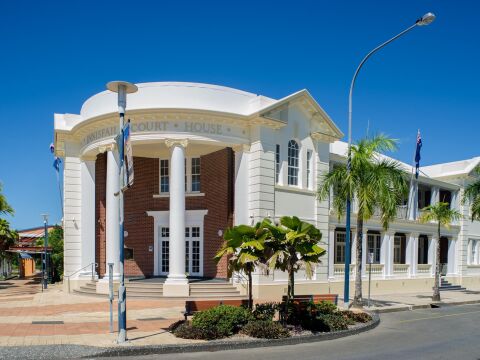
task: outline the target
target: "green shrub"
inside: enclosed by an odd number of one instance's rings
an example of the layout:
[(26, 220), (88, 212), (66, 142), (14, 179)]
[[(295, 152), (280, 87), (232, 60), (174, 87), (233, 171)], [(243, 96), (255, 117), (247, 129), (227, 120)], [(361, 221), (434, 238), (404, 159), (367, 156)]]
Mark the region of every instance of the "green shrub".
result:
[(315, 303), (313, 307), (317, 313), (317, 314), (322, 315), (333, 314), (337, 312), (338, 310), (337, 306), (333, 303), (329, 301), (320, 301), (322, 302)]
[(222, 305), (203, 311), (194, 314), (192, 321), (192, 328), (200, 329), (206, 332), (214, 332), (217, 338), (230, 336), (238, 332), (238, 330), (250, 320), (252, 319), (252, 316), (248, 309), (226, 305)]
[(272, 302), (270, 303), (255, 304), (255, 308), (252, 313), (254, 318), (257, 320), (267, 320), (272, 321), (275, 314), (278, 309), (279, 305), (280, 304)]
[(246, 335), (257, 338), (273, 339), (277, 339), (289, 337), (290, 335), (289, 331), (283, 327), (280, 323), (266, 320), (256, 320), (248, 323), (242, 328), (241, 332)]
[(327, 314), (318, 316), (314, 324), (315, 329), (312, 330), (316, 331), (321, 331), (328, 332), (344, 330), (348, 329), (349, 322), (342, 313), (335, 313), (333, 314)]
[(187, 339), (194, 339), (209, 340), (221, 338), (220, 334), (217, 333), (216, 328), (209, 329), (197, 328), (193, 326), (188, 322), (184, 322), (184, 323), (176, 327), (173, 333), (176, 337)]
[(340, 312), (344, 317), (347, 321), (349, 325), (353, 325), (356, 322), (354, 318), (355, 317), (355, 313), (349, 310), (344, 310)]

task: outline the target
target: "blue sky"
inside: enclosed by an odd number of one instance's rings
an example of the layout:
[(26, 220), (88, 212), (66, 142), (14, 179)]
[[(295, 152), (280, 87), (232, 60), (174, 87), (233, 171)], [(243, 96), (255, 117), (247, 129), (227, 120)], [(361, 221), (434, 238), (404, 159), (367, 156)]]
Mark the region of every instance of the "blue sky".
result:
[(370, 49), (407, 27), (428, 10), (434, 12), (438, 18), (432, 25), (416, 29), (377, 54), (366, 64), (358, 79), (354, 99), (354, 139), (364, 136), (369, 123), (370, 134), (381, 131), (400, 140), (400, 148), (395, 157), (411, 164), (417, 128), (421, 129), (423, 137), (422, 165), (451, 161), (480, 155), (478, 148), (480, 84), (480, 27), (475, 16), (480, 11), (480, 2), (443, 0), (361, 1), (248, 1), (29, 1), (0, 1), (0, 64), (2, 83), (0, 87), (0, 116), (2, 127), (0, 180), (4, 186), (4, 192), (17, 213), (9, 220), (17, 229), (41, 225), (41, 213), (48, 212), (55, 223), (62, 218), (53, 160), (48, 148), (53, 138), (53, 113), (78, 113), (84, 100), (103, 89), (107, 81), (119, 79), (135, 82), (162, 81), (192, 81), (224, 85), (277, 98), (306, 87), (343, 131), (347, 132), (347, 100), (349, 83), (357, 64)]

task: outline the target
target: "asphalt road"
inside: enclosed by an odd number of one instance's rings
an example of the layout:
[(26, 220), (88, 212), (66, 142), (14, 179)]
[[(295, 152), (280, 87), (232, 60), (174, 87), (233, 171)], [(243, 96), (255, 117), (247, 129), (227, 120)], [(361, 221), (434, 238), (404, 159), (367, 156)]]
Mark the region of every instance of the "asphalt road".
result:
[[(436, 359), (480, 360), (480, 305), (466, 305), (464, 306), (449, 306), (436, 309), (426, 309), (386, 314), (382, 314), (381, 323), (377, 328), (368, 332), (341, 339), (314, 343), (266, 348), (200, 353), (140, 356), (134, 359), (145, 359), (180, 360), (184, 359), (233, 360), (246, 360), (251, 359), (272, 360), (287, 359), (291, 360), (330, 359), (335, 360), (386, 359), (390, 360), (401, 359)], [(131, 357), (117, 359), (132, 359)]]
[[(396, 360), (417, 359), (480, 360), (480, 304), (475, 305), (449, 306), (436, 309), (426, 309), (386, 314), (381, 314), (381, 323), (376, 329), (360, 334), (340, 339), (304, 344), (251, 349), (196, 353), (170, 354), (108, 358), (130, 360), (142, 359), (181, 360), (185, 359), (232, 360), (247, 360), (251, 359), (272, 360), (303, 360), (318, 359), (341, 360), (379, 359)], [(15, 347), (0, 347), (0, 359), (51, 359), (96, 358), (99, 348), (70, 345), (54, 345), (49, 346)]]

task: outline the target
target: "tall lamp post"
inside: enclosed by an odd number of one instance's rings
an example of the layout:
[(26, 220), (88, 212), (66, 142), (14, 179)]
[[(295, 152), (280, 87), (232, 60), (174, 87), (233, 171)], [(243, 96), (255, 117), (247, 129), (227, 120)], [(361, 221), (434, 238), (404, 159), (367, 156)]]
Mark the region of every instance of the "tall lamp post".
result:
[(118, 172), (120, 188), (115, 195), (119, 197), (119, 233), (120, 239), (119, 243), (120, 249), (119, 259), (120, 263), (119, 269), (120, 273), (120, 284), (118, 290), (118, 334), (117, 343), (123, 343), (127, 340), (126, 335), (126, 291), (124, 281), (124, 199), (123, 195), (124, 185), (124, 142), (123, 138), (124, 120), (126, 105), (126, 97), (127, 93), (133, 93), (138, 90), (137, 86), (131, 83), (122, 81), (114, 81), (107, 83), (107, 89), (118, 94), (119, 129), (118, 141), (117, 142), (119, 154), (119, 174)]
[(48, 214), (42, 214), (42, 215), (44, 222), (44, 256), (43, 277), (43, 288), (47, 290), (48, 284), (48, 257), (47, 253), (48, 241)]
[[(351, 166), (351, 154), (352, 132), (352, 98), (355, 82), (360, 70), (366, 61), (375, 53), (379, 50), (400, 37), (416, 27), (428, 25), (435, 20), (435, 15), (431, 12), (427, 13), (419, 19), (412, 25), (395, 36), (376, 47), (367, 54), (360, 63), (357, 68), (352, 79), (350, 87), (349, 96), (348, 128), (348, 148), (347, 171), (347, 176), (350, 176)], [(346, 212), (346, 242), (345, 271), (344, 294), (344, 301), (345, 307), (349, 307), (349, 295), (350, 273), (351, 251), (351, 201), (350, 194), (347, 195)]]

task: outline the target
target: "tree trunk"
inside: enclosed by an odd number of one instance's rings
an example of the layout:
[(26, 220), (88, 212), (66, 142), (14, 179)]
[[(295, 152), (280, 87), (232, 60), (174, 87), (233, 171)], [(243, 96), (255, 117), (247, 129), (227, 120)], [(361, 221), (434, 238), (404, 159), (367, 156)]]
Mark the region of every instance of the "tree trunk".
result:
[(361, 211), (359, 211), (357, 216), (357, 230), (356, 253), (356, 263), (355, 286), (355, 292), (352, 306), (359, 308), (363, 308), (362, 285), (362, 262), (363, 240), (363, 216)]
[(252, 285), (252, 270), (248, 271), (248, 306), (251, 311), (253, 307), (253, 302)]
[(288, 270), (288, 296), (289, 302), (293, 301), (294, 297), (294, 272), (292, 267), (291, 266)]
[(437, 239), (435, 252), (436, 254), (435, 271), (435, 275), (433, 292), (432, 301), (440, 301), (440, 292), (439, 288), (440, 284), (440, 266), (441, 268), (440, 259), (440, 222), (438, 225), (438, 239)]

